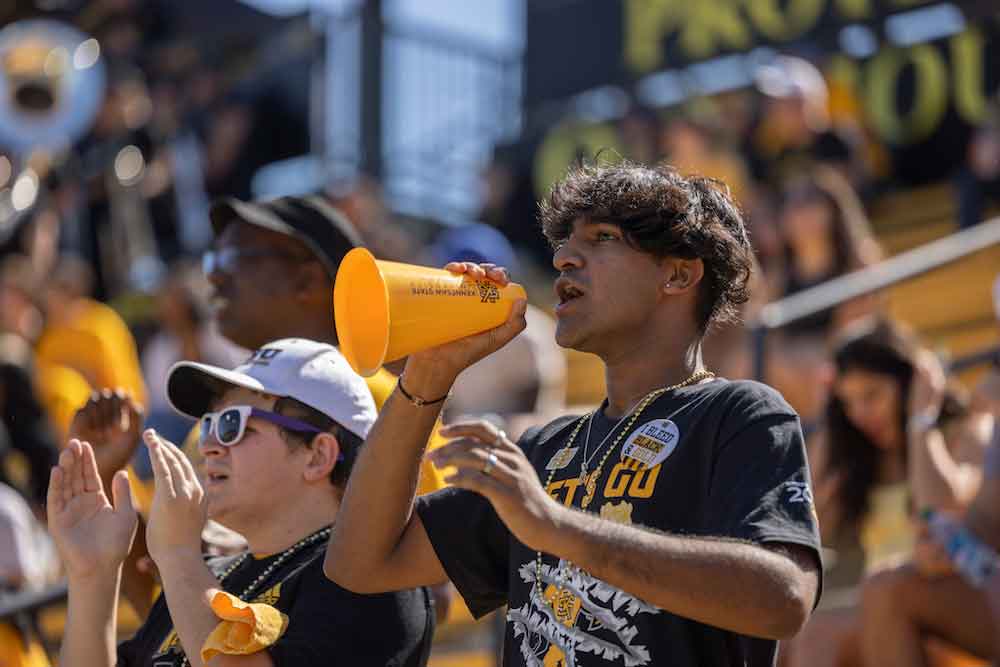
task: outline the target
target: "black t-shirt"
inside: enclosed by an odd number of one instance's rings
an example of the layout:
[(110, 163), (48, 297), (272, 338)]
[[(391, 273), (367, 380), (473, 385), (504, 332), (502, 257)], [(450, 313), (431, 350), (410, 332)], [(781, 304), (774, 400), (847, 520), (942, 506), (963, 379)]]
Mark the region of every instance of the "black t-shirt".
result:
[[(667, 392), (649, 405), (605, 462), (588, 511), (622, 523), (639, 525), (674, 534), (721, 537), (757, 543), (801, 544), (819, 555), (819, 533), (808, 482), (809, 474), (798, 416), (774, 390), (757, 382), (720, 380)], [(616, 665), (639, 667), (646, 665), (774, 665), (778, 642), (745, 636), (676, 616), (545, 554), (542, 567), (543, 595), (554, 603), (541, 602), (535, 586), (537, 554), (513, 538), (484, 497), (459, 489), (448, 489), (417, 499), (417, 510), (442, 565), (476, 617), (508, 604), (504, 665)], [(587, 490), (579, 481), (587, 424), (582, 428), (574, 444), (578, 449), (566, 464), (563, 451), (577, 419), (565, 417), (526, 433), (519, 443), (544, 483), (550, 473), (546, 466), (557, 468), (547, 491), (557, 500), (579, 508)], [(591, 430), (588, 451), (591, 472), (628, 422), (620, 425), (598, 414)], [(610, 434), (600, 451), (597, 443)], [(622, 457), (623, 449), (635, 457)]]
[[(429, 654), (435, 619), (432, 599), (427, 589), (415, 589), (376, 595), (360, 595), (347, 591), (325, 577), (322, 567), (326, 544), (322, 542), (292, 557), (251, 593), (252, 601), (273, 605), (289, 617), (287, 629), (278, 641), (266, 649), (276, 666), (328, 665), (418, 667), (425, 665)], [(176, 667), (182, 663), (183, 649), (174, 630), (165, 598), (162, 594), (135, 636), (118, 646), (118, 667)], [(249, 557), (225, 579), (223, 589), (239, 596), (279, 555), (260, 559)], [(217, 577), (226, 571), (238, 556), (209, 560), (209, 567)]]

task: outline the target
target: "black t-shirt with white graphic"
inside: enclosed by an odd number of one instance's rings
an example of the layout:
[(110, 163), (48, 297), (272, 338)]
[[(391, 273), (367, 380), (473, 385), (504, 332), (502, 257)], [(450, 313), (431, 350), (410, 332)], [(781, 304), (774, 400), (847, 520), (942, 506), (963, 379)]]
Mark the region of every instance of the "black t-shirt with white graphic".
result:
[[(719, 537), (757, 543), (785, 543), (805, 546), (819, 556), (819, 538), (802, 435), (797, 415), (775, 390), (756, 382), (719, 380), (667, 392), (648, 406), (607, 459), (586, 510), (611, 520), (680, 535)], [(745, 636), (676, 616), (592, 577), (551, 555), (542, 557), (542, 603), (536, 585), (536, 553), (513, 538), (484, 497), (463, 490), (447, 489), (417, 499), (417, 510), (442, 565), (476, 617), (508, 604), (508, 618), (504, 649), (504, 665), (620, 665), (630, 667), (650, 665), (774, 665), (778, 642)], [(566, 417), (526, 433), (519, 443), (544, 483), (555, 468), (548, 492), (556, 499), (579, 509), (588, 493), (579, 476), (588, 424), (579, 431), (572, 456), (562, 452), (578, 419)], [(598, 413), (590, 430), (587, 456), (591, 472), (625, 426)]]
[[(271, 604), (289, 617), (287, 629), (278, 641), (266, 649), (276, 666), (328, 665), (421, 667), (427, 663), (434, 626), (433, 601), (427, 588), (375, 595), (360, 595), (347, 591), (325, 577), (322, 567), (326, 544), (324, 540), (294, 556), (250, 593), (251, 601)], [(165, 598), (160, 595), (148, 617), (132, 639), (118, 645), (118, 667), (177, 667), (183, 662), (183, 650), (174, 630)], [(279, 555), (259, 559), (249, 557), (227, 577), (222, 588), (235, 595), (242, 593)], [(209, 567), (217, 577), (233, 564), (237, 556), (209, 560)]]

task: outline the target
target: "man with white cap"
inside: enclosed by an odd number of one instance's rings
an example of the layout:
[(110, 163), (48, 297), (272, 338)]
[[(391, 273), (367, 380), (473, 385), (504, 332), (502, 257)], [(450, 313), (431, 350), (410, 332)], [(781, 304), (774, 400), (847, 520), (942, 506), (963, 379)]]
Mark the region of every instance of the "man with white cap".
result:
[[(103, 490), (89, 443), (72, 440), (52, 473), (49, 491), (49, 524), (69, 577), (69, 608), (61, 665), (292, 665), (323, 664), (339, 658), (352, 665), (424, 665), (435, 621), (427, 589), (414, 589), (374, 596), (352, 594), (323, 577), (322, 556), (352, 465), (376, 415), (370, 391), (333, 346), (302, 339), (286, 339), (269, 343), (232, 371), (193, 362), (180, 362), (169, 372), (167, 394), (175, 410), (201, 420), (200, 450), (205, 458), (204, 488), (182, 452), (149, 429), (144, 435), (153, 463), (156, 486), (147, 528), (147, 545), (162, 577), (163, 592), (136, 636), (114, 648), (115, 611), (122, 564), (134, 535), (136, 519), (124, 470), (113, 481), (113, 504)], [(201, 532), (207, 516), (246, 536), (250, 550), (232, 557), (205, 560), (201, 552)], [(270, 605), (266, 610), (254, 605), (249, 633), (241, 644), (236, 630), (217, 631), (220, 598), (238, 611), (247, 603)], [(239, 598), (220, 596), (217, 588)]]

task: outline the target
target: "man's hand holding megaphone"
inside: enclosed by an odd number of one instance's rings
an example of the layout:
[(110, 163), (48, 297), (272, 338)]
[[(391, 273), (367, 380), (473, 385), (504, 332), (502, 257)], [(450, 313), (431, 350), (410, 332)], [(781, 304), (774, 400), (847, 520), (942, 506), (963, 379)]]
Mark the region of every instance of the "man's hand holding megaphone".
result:
[[(541, 548), (541, 538), (552, 533), (549, 528), (562, 508), (545, 491), (533, 467), (518, 446), (493, 424), (483, 420), (472, 420), (448, 425), (439, 432), (453, 440), (428, 454), (435, 466), (455, 469), (445, 480), (449, 484), (479, 493), (491, 503), (501, 519), (518, 539), (532, 548)], [(520, 299), (514, 303), (507, 321), (492, 329), (409, 355), (403, 376), (407, 390), (422, 397), (444, 396), (463, 370), (507, 344), (526, 327), (525, 312), (528, 301)], [(487, 279), (495, 282), (503, 289), (510, 281), (507, 271), (495, 265), (455, 262), (446, 265), (446, 269), (457, 274), (465, 274), (477, 280)]]
[[(507, 344), (526, 328), (524, 288), (511, 281), (505, 268), (490, 264), (459, 262), (447, 264), (444, 271), (375, 260), (365, 249), (354, 249), (341, 264), (335, 289), (337, 334), (346, 357), (361, 374), (406, 353), (407, 362), (399, 381), (399, 396), (385, 405), (366, 442), (366, 448), (352, 473), (352, 488), (381, 488), (378, 507), (370, 507), (363, 494), (347, 494), (335, 529), (351, 535), (352, 547), (366, 553), (382, 553), (399, 539), (413, 499), (409, 481), (417, 468), (387, 465), (386, 460), (406, 460), (410, 452), (422, 454), (430, 431), (439, 414), (440, 406), (462, 371)], [(482, 420), (447, 426), (439, 432), (453, 440), (435, 449), (430, 459), (438, 467), (454, 470), (445, 482), (479, 493), (489, 500), (512, 532), (528, 545), (537, 544), (539, 537), (547, 534), (563, 507), (547, 495), (525, 454), (495, 426)], [(337, 540), (332, 539), (327, 558), (327, 574), (347, 560), (339, 550)], [(389, 531), (353, 530), (353, 521), (389, 526)], [(485, 310), (496, 326), (483, 327)], [(457, 337), (453, 333), (472, 330), (479, 332)], [(360, 502), (366, 509), (351, 509)], [(441, 294), (435, 286), (445, 285)]]
[[(468, 367), (504, 346), (526, 328), (525, 313), (528, 301), (521, 299), (514, 303), (507, 319), (497, 327), (450, 342), (411, 354), (408, 359), (404, 373), (407, 391), (423, 396), (437, 396), (446, 394), (459, 374)], [(446, 270), (458, 275), (466, 275), (476, 280), (488, 279), (496, 283), (501, 289), (511, 283), (507, 269), (491, 264), (479, 264), (468, 262), (452, 262), (445, 266)]]

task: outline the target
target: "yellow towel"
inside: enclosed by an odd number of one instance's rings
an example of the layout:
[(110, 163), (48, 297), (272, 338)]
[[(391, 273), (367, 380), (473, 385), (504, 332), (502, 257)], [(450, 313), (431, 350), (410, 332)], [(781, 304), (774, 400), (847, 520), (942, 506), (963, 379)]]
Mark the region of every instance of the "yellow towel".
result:
[(220, 591), (216, 593), (210, 604), (211, 609), (222, 620), (207, 638), (201, 650), (202, 661), (206, 663), (218, 653), (233, 655), (246, 655), (255, 653), (273, 644), (281, 637), (288, 625), (288, 617), (270, 605), (258, 603), (246, 603), (231, 594)]

